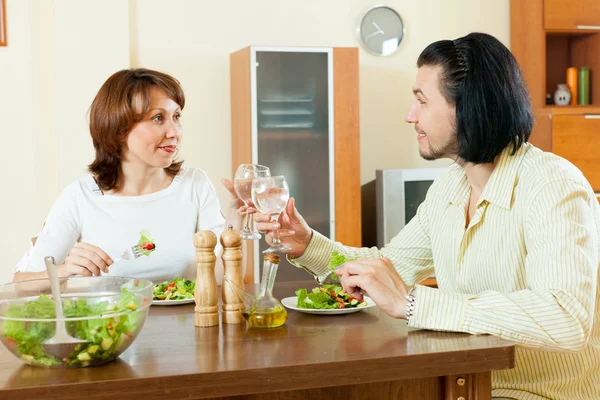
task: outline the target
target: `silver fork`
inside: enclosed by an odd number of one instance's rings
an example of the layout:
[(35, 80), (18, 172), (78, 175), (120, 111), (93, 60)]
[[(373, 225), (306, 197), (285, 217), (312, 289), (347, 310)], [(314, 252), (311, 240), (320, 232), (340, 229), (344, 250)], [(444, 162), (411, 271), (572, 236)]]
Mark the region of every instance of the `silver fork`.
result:
[(115, 263), (122, 260), (132, 260), (138, 258), (143, 254), (140, 252), (141, 248), (139, 245), (128, 247), (121, 256), (121, 257), (115, 260), (113, 260), (113, 263)]

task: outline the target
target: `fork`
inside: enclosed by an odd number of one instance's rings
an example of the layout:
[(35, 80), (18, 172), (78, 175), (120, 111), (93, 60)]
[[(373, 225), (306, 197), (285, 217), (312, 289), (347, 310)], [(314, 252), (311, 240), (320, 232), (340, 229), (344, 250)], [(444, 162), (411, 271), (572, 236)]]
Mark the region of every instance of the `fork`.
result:
[(132, 246), (126, 249), (119, 259), (113, 260), (113, 263), (115, 263), (122, 260), (131, 260), (139, 258), (142, 254), (140, 251), (142, 247), (138, 244), (139, 245)]

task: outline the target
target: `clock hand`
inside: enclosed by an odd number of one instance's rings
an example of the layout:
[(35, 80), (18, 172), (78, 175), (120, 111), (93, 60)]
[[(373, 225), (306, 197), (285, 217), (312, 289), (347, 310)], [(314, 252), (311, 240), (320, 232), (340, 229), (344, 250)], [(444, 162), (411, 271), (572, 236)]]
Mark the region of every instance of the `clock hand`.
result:
[(376, 28), (377, 29), (382, 33), (384, 32), (382, 30), (373, 20), (372, 23)]
[(379, 30), (379, 31), (374, 32), (366, 37), (365, 36), (365, 40), (370, 38), (378, 34), (383, 34), (383, 31)]

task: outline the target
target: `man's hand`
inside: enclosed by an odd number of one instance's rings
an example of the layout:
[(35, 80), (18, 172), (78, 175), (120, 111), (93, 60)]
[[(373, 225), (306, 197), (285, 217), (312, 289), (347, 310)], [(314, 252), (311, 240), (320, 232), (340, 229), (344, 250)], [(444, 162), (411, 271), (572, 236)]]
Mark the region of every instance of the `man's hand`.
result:
[[(312, 230), (295, 207), (295, 198), (289, 198), (286, 208), (279, 216), (278, 222), (270, 222), (271, 216), (267, 214), (256, 213), (254, 219), (257, 224), (256, 226), (259, 231), (264, 231), (267, 243), (271, 244), (273, 239), (273, 229), (279, 229), (280, 239), (282, 244), (292, 248), (285, 253), (298, 257), (302, 255), (308, 246), (312, 238)], [(255, 208), (250, 208), (247, 213), (253, 213), (257, 211)], [(248, 203), (252, 206), (254, 204)]]
[(406, 297), (409, 289), (395, 269), (390, 260), (386, 258), (372, 260), (359, 260), (347, 262), (335, 271), (340, 278), (344, 291), (351, 295), (357, 299), (362, 300), (363, 293), (371, 297), (381, 310), (392, 317), (406, 319)]

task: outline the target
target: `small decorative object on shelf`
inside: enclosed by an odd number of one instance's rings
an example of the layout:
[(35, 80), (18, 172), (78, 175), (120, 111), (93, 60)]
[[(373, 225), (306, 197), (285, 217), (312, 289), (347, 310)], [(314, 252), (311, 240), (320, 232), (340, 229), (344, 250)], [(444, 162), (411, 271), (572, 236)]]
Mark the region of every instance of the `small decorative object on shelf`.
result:
[(569, 67), (567, 70), (567, 84), (571, 93), (571, 100), (570, 105), (577, 105), (578, 101), (578, 68), (574, 67)]
[(553, 98), (554, 98), (554, 102), (556, 105), (563, 106), (569, 105), (571, 101), (571, 93), (567, 84), (558, 84), (555, 92)]
[(578, 104), (583, 105), (589, 105), (590, 103), (589, 89), (590, 77), (590, 71), (588, 67), (581, 67), (579, 70), (579, 85), (578, 100)]

